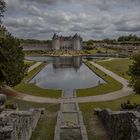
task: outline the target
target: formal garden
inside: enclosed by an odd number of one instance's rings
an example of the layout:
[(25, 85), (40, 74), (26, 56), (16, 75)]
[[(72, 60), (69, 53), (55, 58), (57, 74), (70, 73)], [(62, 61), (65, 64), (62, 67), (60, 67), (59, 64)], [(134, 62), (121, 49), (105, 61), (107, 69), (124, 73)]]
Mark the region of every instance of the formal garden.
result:
[[(14, 37), (2, 23), (2, 18), (6, 9), (6, 3), (2, 0), (0, 2), (0, 115), (3, 117), (2, 113), (6, 111), (9, 112), (4, 116), (8, 116), (8, 113), (15, 112), (18, 117), (23, 115), (25, 124), (30, 128), (27, 124), (28, 120), (33, 119), (37, 116), (39, 116), (36, 122), (36, 127), (32, 132), (31, 140), (53, 140), (57, 132), (66, 128), (73, 130), (74, 126), (80, 130), (80, 137), (82, 137), (81, 128), (87, 128), (83, 131), (88, 133), (87, 134), (89, 140), (95, 139), (98, 140), (107, 140), (108, 138), (107, 132), (94, 110), (98, 108), (102, 109), (109, 108), (114, 111), (127, 110), (133, 110), (137, 111), (140, 107), (139, 103), (140, 99), (140, 54), (131, 52), (123, 58), (118, 54), (126, 49), (116, 48), (112, 47), (114, 42), (118, 45), (127, 41), (140, 41), (139, 37), (134, 35), (122, 36), (115, 40), (107, 39), (100, 41), (92, 40), (84, 41), (83, 49), (75, 51), (61, 50), (29, 50), (25, 51), (22, 45), (23, 43), (32, 44), (38, 44), (51, 43), (51, 40), (46, 40), (22, 39)], [(66, 113), (77, 113), (76, 117), (71, 117)], [(0, 137), (7, 136), (7, 134), (0, 133)], [(65, 125), (59, 124), (59, 121), (66, 124)], [(74, 103), (76, 107), (75, 108), (70, 104)], [(31, 118), (27, 120), (25, 119), (27, 116)], [(30, 116), (35, 111), (35, 115)], [(115, 56), (113, 57), (108, 57), (108, 55)], [(101, 55), (105, 57), (99, 57), (98, 55)], [(1, 120), (0, 124), (3, 124), (2, 119)], [(107, 47), (108, 43), (112, 44)], [(0, 129), (4, 126), (5, 125), (1, 125)], [(64, 112), (63, 107), (66, 107)], [(27, 110), (30, 112), (23, 112)], [(6, 125), (8, 122), (4, 122)], [(72, 111), (71, 107), (74, 108)]]

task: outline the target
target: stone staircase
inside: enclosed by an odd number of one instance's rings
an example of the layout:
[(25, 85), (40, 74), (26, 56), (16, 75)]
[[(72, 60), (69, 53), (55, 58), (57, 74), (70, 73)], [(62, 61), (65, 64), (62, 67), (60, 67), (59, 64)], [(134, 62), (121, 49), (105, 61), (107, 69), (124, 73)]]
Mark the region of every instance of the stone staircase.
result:
[[(71, 97), (66, 97), (62, 96), (64, 97), (61, 103), (60, 110), (58, 113), (56, 129), (55, 127), (55, 133), (54, 140), (88, 140), (86, 130), (84, 125), (81, 110), (80, 112), (78, 104), (77, 102), (69, 103), (68, 103), (64, 100)], [(63, 95), (65, 95), (64, 93)], [(74, 95), (75, 97), (75, 94)]]

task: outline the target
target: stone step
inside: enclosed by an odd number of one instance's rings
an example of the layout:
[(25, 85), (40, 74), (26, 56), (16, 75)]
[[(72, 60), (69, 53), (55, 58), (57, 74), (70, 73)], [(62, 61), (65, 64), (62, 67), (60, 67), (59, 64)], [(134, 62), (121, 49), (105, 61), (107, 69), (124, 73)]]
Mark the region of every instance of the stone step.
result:
[[(66, 103), (66, 102), (64, 97), (60, 107), (60, 111), (58, 113), (57, 122), (55, 130), (55, 133), (54, 140), (73, 140), (71, 139), (76, 140), (88, 140), (88, 139), (85, 127), (84, 125), (81, 111), (79, 109), (78, 103), (75, 102), (71, 103)], [(72, 98), (76, 97), (75, 96), (75, 93), (73, 92), (74, 93)], [(67, 100), (67, 97), (66, 98)]]

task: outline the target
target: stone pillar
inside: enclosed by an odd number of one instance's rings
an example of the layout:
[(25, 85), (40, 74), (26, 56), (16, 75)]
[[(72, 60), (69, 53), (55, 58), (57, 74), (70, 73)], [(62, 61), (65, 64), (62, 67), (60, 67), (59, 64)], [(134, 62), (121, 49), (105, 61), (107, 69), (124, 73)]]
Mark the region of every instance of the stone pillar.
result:
[(4, 94), (0, 94), (0, 114), (2, 110), (3, 111), (5, 109), (5, 105), (7, 98), (8, 97)]

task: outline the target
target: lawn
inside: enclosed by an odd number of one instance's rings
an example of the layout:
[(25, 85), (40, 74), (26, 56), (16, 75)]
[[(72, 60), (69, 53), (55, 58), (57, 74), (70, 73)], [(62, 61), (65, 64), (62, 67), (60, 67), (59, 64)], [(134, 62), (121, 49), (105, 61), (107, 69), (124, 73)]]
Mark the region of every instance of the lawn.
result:
[(107, 75), (103, 72), (91, 64), (89, 63), (91, 62), (86, 61), (85, 63), (91, 70), (104, 79), (107, 83), (98, 85), (98, 86), (90, 88), (84, 89), (80, 89), (76, 90), (76, 93), (78, 97), (83, 96), (91, 96), (104, 94), (115, 91), (120, 90), (122, 88), (122, 84), (118, 82), (114, 79), (111, 77)]
[(95, 50), (91, 50), (87, 52), (90, 54), (91, 54), (95, 55), (97, 52), (97, 50), (93, 49)]
[[(98, 117), (94, 113), (94, 108), (109, 108), (113, 110), (118, 110), (120, 109), (120, 105), (122, 102), (126, 102), (128, 100), (132, 103), (139, 103), (140, 99), (140, 95), (136, 95), (135, 94), (119, 99), (113, 101), (103, 102), (86, 103), (80, 104), (80, 108), (83, 113), (84, 122), (86, 126), (87, 131), (89, 139), (90, 140), (95, 139), (100, 140), (105, 139), (103, 140), (108, 140), (104, 137), (106, 137), (106, 134), (102, 133), (102, 132), (98, 134), (98, 131), (101, 131), (103, 126), (100, 121)], [(112, 71), (121, 76), (127, 79), (131, 79), (130, 78), (127, 74), (128, 68), (129, 70), (129, 65), (133, 64), (132, 63), (132, 60), (128, 59), (114, 59), (114, 60), (98, 62), (97, 63)], [(96, 70), (96, 69), (97, 68), (93, 69), (96, 73), (100, 75), (100, 72), (94, 70)], [(93, 128), (93, 124), (94, 126), (96, 128)], [(94, 87), (97, 88), (99, 87)], [(100, 92), (102, 92), (101, 90)], [(103, 78), (104, 80), (104, 77)], [(85, 92), (86, 94), (86, 91)]]
[(36, 63), (37, 62), (33, 61), (24, 60), (24, 64), (28, 64), (26, 65), (30, 66)]
[(32, 95), (36, 96), (49, 97), (53, 98), (57, 98), (61, 97), (61, 90), (45, 89), (39, 87), (34, 84), (30, 84), (26, 82), (26, 81), (32, 77), (42, 69), (46, 64), (47, 63), (43, 63), (30, 72), (28, 74), (22, 81), (22, 82), (14, 87), (14, 89), (18, 91), (23, 93)]
[(58, 111), (60, 107), (59, 104), (45, 104), (29, 102), (20, 100), (14, 98), (10, 98), (9, 100), (8, 98), (8, 104), (11, 103), (16, 102), (18, 105), (20, 110), (27, 110), (31, 108), (45, 108), (46, 110), (44, 114), (42, 115), (41, 116), (41, 117), (34, 132), (33, 132), (31, 140), (53, 140), (54, 138), (55, 127), (57, 118), (57, 111)]
[(99, 52), (102, 53), (115, 53), (116, 51), (117, 50), (113, 50), (108, 48), (99, 48), (91, 50), (88, 51), (89, 53), (94, 55)]
[(108, 61), (97, 61), (97, 63), (110, 70), (122, 77), (128, 80), (130, 79), (130, 76), (128, 74), (129, 69), (129, 65), (131, 65), (133, 61), (131, 59), (127, 58), (117, 58), (119, 59), (115, 59)]
[[(94, 120), (93, 116), (96, 117), (98, 116), (94, 115), (94, 108), (109, 108), (113, 110), (118, 110), (120, 109), (120, 105), (122, 102), (126, 102), (128, 99), (132, 104), (135, 103), (139, 103), (140, 101), (140, 95), (132, 94), (132, 95), (118, 99), (113, 101), (103, 102), (86, 103), (79, 104), (80, 108), (80, 109), (82, 112), (84, 121), (86, 128), (88, 134), (89, 140), (92, 140), (96, 138), (98, 140), (102, 140), (104, 136), (103, 134), (103, 137), (100, 133), (99, 136), (97, 133), (98, 129), (97, 129), (99, 126), (100, 125), (100, 121), (95, 121), (98, 122), (97, 126), (93, 125), (93, 118)], [(95, 128), (93, 129), (93, 127), (97, 127), (97, 128)], [(95, 129), (97, 130), (95, 131), (93, 130)], [(105, 137), (104, 140), (106, 140)]]

